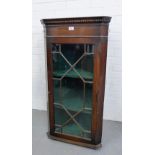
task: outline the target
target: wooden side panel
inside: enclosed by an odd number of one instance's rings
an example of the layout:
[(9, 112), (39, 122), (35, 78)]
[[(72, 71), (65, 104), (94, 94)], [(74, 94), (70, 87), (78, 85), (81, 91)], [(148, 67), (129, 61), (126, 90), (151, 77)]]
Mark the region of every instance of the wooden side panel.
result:
[(92, 128), (92, 143), (97, 144), (99, 144), (101, 141), (102, 135), (102, 131), (103, 113), (104, 100), (105, 82), (106, 65), (107, 51), (107, 40), (103, 41), (96, 44), (95, 54), (94, 65), (94, 72), (95, 70), (94, 77), (94, 85), (93, 102), (93, 111)]
[(96, 97), (98, 90), (98, 84), (97, 80), (99, 75), (98, 76), (99, 72), (98, 67), (99, 66), (98, 62), (99, 64), (98, 49), (97, 47), (99, 46), (96, 44), (95, 43), (94, 53), (95, 51), (94, 58), (94, 74), (93, 89), (93, 101), (92, 110), (93, 108), (92, 115), (92, 130), (91, 128), (92, 132), (92, 143), (96, 144), (95, 143), (95, 138), (97, 130), (97, 120), (96, 122), (97, 118), (97, 100), (96, 102), (97, 95)]

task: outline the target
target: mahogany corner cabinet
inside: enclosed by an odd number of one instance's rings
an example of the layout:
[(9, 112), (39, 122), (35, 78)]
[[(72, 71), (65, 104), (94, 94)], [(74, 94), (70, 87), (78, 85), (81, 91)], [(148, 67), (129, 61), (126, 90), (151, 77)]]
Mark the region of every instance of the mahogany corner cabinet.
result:
[(84, 17), (76, 18), (42, 19), (41, 22), (44, 27), (46, 47), (47, 63), (48, 91), (48, 97), (49, 125), (49, 129), (48, 136), (53, 139), (83, 146), (93, 148), (97, 148), (101, 146), (102, 129), (103, 115), (104, 97), (105, 83), (106, 63), (107, 51), (108, 33), (108, 29), (111, 17), (103, 16), (97, 17)]

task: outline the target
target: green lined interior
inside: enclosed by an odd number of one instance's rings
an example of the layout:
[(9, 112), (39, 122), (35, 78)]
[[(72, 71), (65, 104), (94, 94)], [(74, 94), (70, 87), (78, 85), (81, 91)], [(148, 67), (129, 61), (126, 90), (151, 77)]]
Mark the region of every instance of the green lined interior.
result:
[[(60, 133), (78, 136), (85, 138), (91, 138), (91, 132), (90, 134), (91, 128), (92, 106), (92, 93), (93, 87), (92, 89), (93, 75), (93, 55), (86, 55), (88, 54), (83, 55), (85, 51), (86, 53), (92, 53), (92, 45), (76, 44), (61, 44), (54, 45), (53, 43), (52, 48), (53, 69), (54, 85), (54, 94), (55, 112), (54, 111), (55, 119), (55, 131)], [(71, 118), (69, 114), (73, 116), (75, 114), (81, 110), (81, 112), (76, 116), (70, 121), (62, 128), (60, 126), (64, 124), (68, 120)], [(78, 60), (78, 63), (74, 67), (78, 73), (77, 73), (72, 69), (67, 73), (66, 73)], [(83, 58), (80, 61), (79, 58)], [(88, 80), (91, 83), (87, 83)], [(67, 109), (68, 113), (65, 111)], [(76, 122), (79, 124), (77, 126)]]
[[(54, 80), (54, 94), (55, 102), (58, 103), (62, 102), (63, 105), (68, 109), (74, 111), (78, 111), (83, 107), (83, 103), (87, 109), (92, 107), (92, 84), (86, 84), (85, 95), (85, 100), (83, 100), (83, 88), (82, 81), (79, 79), (77, 79), (76, 82), (79, 80), (80, 80), (78, 86), (72, 84), (75, 80), (71, 78), (65, 78), (62, 80), (62, 84), (63, 86), (61, 90), (61, 95), (60, 92), (60, 81), (58, 80)], [(62, 101), (60, 101), (60, 98), (62, 98)], [(68, 83), (68, 84), (65, 83), (69, 82)]]
[[(67, 134), (79, 136), (84, 136), (86, 138), (90, 138), (90, 133), (81, 132), (81, 131), (77, 125), (71, 120), (70, 123), (62, 128), (62, 132)], [(81, 113), (77, 116), (76, 115), (75, 119), (81, 126), (84, 130), (90, 130), (91, 126), (91, 118), (90, 116), (92, 115), (83, 112)], [(64, 110), (57, 106), (55, 106), (55, 124), (63, 125), (66, 121), (70, 118)], [(56, 127), (56, 129), (54, 129), (58, 132), (61, 132), (61, 128), (60, 127)], [(73, 115), (76, 113), (71, 111), (69, 112)], [(61, 118), (60, 120), (60, 116), (61, 114)]]

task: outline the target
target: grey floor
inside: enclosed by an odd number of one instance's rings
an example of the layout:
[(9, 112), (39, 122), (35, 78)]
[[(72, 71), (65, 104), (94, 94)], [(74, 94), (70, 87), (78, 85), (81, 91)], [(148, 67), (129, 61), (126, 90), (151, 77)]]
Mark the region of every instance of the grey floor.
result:
[(47, 112), (45, 111), (33, 110), (32, 115), (33, 116), (32, 123), (32, 132), (33, 136), (32, 137), (32, 150), (33, 155), (121, 155), (122, 153), (122, 126), (121, 122), (110, 121), (104, 120), (103, 134), (102, 143), (102, 147), (97, 150), (86, 148), (75, 145), (65, 143), (49, 139), (47, 137), (46, 133), (48, 129)]

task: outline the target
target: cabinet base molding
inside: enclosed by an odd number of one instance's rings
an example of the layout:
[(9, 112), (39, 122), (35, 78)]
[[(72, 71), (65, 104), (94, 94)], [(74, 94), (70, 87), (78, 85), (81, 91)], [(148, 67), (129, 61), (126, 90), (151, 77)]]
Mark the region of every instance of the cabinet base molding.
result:
[(86, 147), (93, 149), (97, 149), (101, 147), (103, 145), (101, 143), (96, 145), (94, 144), (90, 144), (82, 142), (78, 142), (76, 141), (70, 140), (63, 138), (57, 137), (52, 135), (48, 132), (47, 131), (47, 135), (49, 139), (51, 139), (63, 142), (72, 144), (81, 146)]

